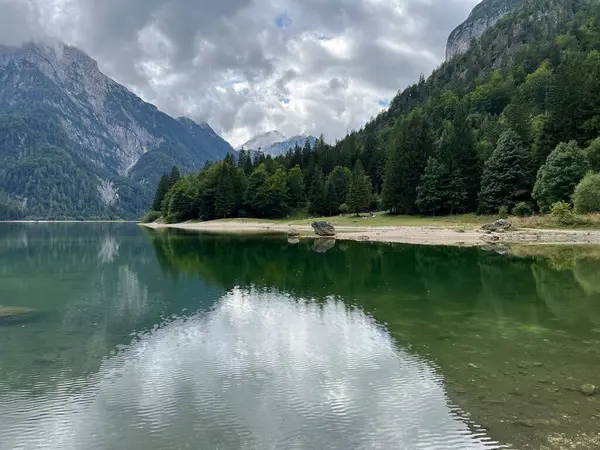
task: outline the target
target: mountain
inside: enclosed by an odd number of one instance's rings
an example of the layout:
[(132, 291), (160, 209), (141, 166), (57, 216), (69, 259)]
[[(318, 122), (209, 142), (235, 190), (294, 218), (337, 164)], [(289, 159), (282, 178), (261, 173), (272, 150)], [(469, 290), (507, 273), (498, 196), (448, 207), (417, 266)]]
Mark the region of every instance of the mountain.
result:
[(278, 142), (268, 147), (263, 151), (266, 155), (270, 155), (274, 157), (287, 153), (290, 149), (294, 149), (296, 146), (303, 147), (308, 139), (312, 147), (317, 142), (317, 138), (313, 136), (301, 135), (297, 135), (286, 140), (282, 142)]
[(446, 47), (446, 61), (457, 55), (466, 52), (474, 39), (478, 38), (487, 30), (498, 22), (502, 18), (522, 4), (524, 0), (484, 0), (474, 8), (466, 21), (453, 30), (448, 39)]
[(256, 136), (237, 149), (240, 150), (247, 150), (255, 152), (260, 148), (264, 154), (274, 157), (285, 154), (289, 150), (295, 148), (296, 146), (303, 147), (308, 140), (312, 146), (317, 141), (316, 137), (308, 135), (299, 135), (287, 138), (277, 131), (273, 131), (262, 134)]
[(246, 150), (253, 151), (262, 150), (263, 152), (274, 144), (282, 142), (287, 139), (283, 134), (276, 130), (271, 131), (257, 135), (245, 143), (241, 146), (236, 149), (239, 150)]
[(94, 60), (77, 48), (55, 42), (29, 43), (19, 47), (0, 46), (0, 156), (3, 162), (0, 172), (0, 218), (60, 219), (75, 218), (136, 218), (148, 207), (159, 177), (176, 165), (184, 172), (201, 168), (206, 161), (222, 158), (233, 149), (206, 124), (198, 124), (187, 118), (173, 119), (102, 73)]

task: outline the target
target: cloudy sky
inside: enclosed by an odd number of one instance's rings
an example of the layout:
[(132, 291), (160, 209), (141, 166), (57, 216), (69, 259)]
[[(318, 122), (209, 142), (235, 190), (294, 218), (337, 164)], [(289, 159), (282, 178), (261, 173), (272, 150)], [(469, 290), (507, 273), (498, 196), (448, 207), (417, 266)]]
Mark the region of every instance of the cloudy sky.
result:
[(96, 59), (105, 73), (170, 114), (188, 116), (198, 121), (206, 121), (235, 146), (257, 133), (276, 129), (289, 136), (301, 133), (324, 134), (327, 140), (332, 141), (359, 127), (378, 113), (397, 92), (416, 80), (420, 73), (429, 74), (443, 59), (447, 34), (464, 19), (479, 0), (0, 0), (0, 43), (14, 45), (35, 37), (52, 36), (79, 47)]

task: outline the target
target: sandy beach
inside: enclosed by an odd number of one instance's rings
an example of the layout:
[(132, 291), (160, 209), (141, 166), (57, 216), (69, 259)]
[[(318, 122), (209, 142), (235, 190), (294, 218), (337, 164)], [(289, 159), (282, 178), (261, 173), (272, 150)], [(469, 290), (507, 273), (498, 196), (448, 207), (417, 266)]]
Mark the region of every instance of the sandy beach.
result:
[[(345, 240), (434, 245), (467, 246), (480, 246), (494, 244), (600, 244), (600, 231), (590, 230), (553, 230), (525, 229), (489, 234), (478, 228), (468, 227), (459, 229), (438, 227), (411, 226), (370, 227), (366, 226), (336, 226), (336, 239)], [(299, 225), (274, 223), (235, 221), (210, 221), (208, 222), (192, 222), (168, 225), (156, 223), (142, 225), (149, 228), (156, 229), (170, 228), (219, 233), (259, 233), (276, 232), (287, 233), (291, 230), (297, 230), (303, 238), (316, 237), (310, 225)]]

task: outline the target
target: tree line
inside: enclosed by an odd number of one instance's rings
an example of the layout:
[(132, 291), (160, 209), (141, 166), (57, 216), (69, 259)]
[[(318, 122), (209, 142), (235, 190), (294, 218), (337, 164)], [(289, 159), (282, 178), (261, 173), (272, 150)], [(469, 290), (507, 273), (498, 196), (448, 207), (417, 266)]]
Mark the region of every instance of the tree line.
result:
[[(554, 205), (574, 202), (578, 212), (600, 211), (600, 141), (600, 5), (580, 0), (534, 0), (526, 3), (475, 42), (469, 51), (445, 63), (426, 80), (422, 77), (392, 100), (390, 109), (338, 142), (330, 145), (322, 137), (312, 146), (297, 147), (276, 158), (243, 152), (207, 166), (198, 173), (184, 176), (169, 188), (154, 206), (169, 220), (208, 219), (239, 216), (262, 217), (285, 217), (291, 210), (307, 207), (311, 214), (322, 216), (380, 208), (398, 214), (497, 213), (501, 211), (529, 214), (535, 211), (548, 212)], [(555, 10), (553, 15), (536, 16), (536, 10)]]

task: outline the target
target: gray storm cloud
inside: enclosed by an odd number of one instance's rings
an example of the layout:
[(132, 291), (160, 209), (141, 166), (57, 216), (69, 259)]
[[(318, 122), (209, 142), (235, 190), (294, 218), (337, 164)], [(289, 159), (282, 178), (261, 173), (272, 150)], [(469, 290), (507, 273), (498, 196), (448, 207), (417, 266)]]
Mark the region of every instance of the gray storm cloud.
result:
[(17, 45), (28, 40), (51, 36), (77, 46), (95, 58), (104, 72), (172, 115), (187, 115), (199, 121), (207, 121), (235, 145), (258, 132), (277, 129), (288, 135), (300, 133), (324, 134), (329, 141), (340, 138), (349, 130), (357, 128), (381, 110), (378, 100), (388, 99), (417, 79), (421, 72), (427, 74), (443, 60), (445, 40), (449, 32), (466, 17), (477, 0), (450, 0), (442, 3), (429, 0), (253, 0), (34, 0), (0, 0), (0, 44)]

